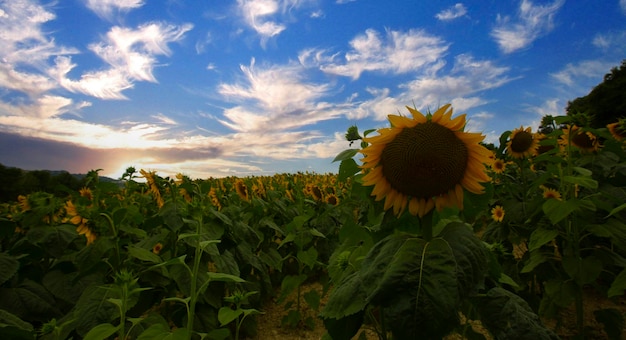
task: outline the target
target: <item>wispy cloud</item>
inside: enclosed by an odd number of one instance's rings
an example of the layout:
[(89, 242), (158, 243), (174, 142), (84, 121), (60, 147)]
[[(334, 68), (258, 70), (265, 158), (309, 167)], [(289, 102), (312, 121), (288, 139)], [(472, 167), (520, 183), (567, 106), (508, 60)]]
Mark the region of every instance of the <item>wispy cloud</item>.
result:
[(328, 93), (331, 88), (329, 84), (316, 84), (305, 80), (303, 76), (304, 68), (299, 64), (279, 65), (256, 67), (254, 58), (249, 66), (240, 65), (244, 77), (241, 82), (233, 84), (221, 84), (217, 91), (228, 100), (245, 104), (225, 110), (224, 115), (227, 119), (220, 121), (225, 125), (237, 131), (262, 131), (286, 129), (292, 129), (335, 117), (339, 114), (333, 109), (328, 110), (327, 104), (317, 101)]
[(535, 5), (529, 0), (522, 0), (517, 14), (515, 18), (511, 20), (511, 17), (498, 15), (496, 24), (491, 33), (491, 35), (504, 53), (511, 53), (524, 48), (528, 46), (539, 37), (551, 31), (554, 25), (554, 16), (566, 0), (555, 0), (552, 4), (544, 5)]
[(452, 70), (445, 74), (435, 74), (428, 76), (421, 76), (400, 87), (405, 89), (406, 96), (419, 99), (416, 105), (423, 108), (433, 104), (453, 102), (456, 109), (462, 111), (485, 104), (486, 100), (475, 96), (485, 90), (499, 87), (512, 80), (507, 74), (510, 68), (496, 65), (490, 60), (477, 60), (467, 54), (456, 56)]
[[(269, 39), (280, 34), (287, 29), (287, 22), (292, 19), (289, 15), (291, 15), (293, 10), (298, 8), (310, 2), (315, 2), (311, 0), (237, 0), (237, 11), (242, 18), (246, 25), (253, 29), (260, 37), (262, 46), (264, 46)], [(319, 11), (314, 11), (311, 16), (316, 17), (315, 15), (324, 14)]]
[(624, 14), (626, 15), (626, 0), (620, 0), (619, 3), (621, 9)]
[(84, 0), (85, 6), (102, 18), (111, 19), (115, 12), (127, 12), (134, 9), (138, 8), (144, 5), (144, 0)]
[(443, 21), (447, 21), (459, 18), (465, 16), (467, 12), (467, 8), (461, 3), (460, 3), (455, 4), (455, 5), (440, 12), (435, 15), (436, 18)]
[(55, 15), (42, 6), (31, 1), (21, 0), (3, 2), (0, 6), (0, 54), (0, 87), (20, 92), (25, 94), (32, 98), (36, 97), (57, 86), (54, 81), (44, 74), (36, 72), (45, 68), (47, 61), (51, 56), (78, 53), (76, 49), (57, 46), (53, 39), (48, 38), (42, 31), (42, 25), (55, 19)]
[(428, 65), (436, 68), (440, 66), (440, 61), (447, 51), (449, 45), (439, 38), (431, 35), (422, 30), (410, 30), (405, 32), (401, 31), (387, 30), (385, 36), (381, 37), (380, 33), (373, 29), (367, 29), (365, 33), (356, 37), (350, 42), (351, 50), (345, 53), (342, 61), (338, 54), (327, 56), (324, 51), (312, 50), (306, 50), (300, 53), (299, 60), (306, 65), (318, 65), (323, 72), (350, 77), (357, 80), (363, 72), (391, 72), (397, 74), (412, 72)]
[(557, 72), (549, 74), (550, 76), (558, 82), (569, 87), (575, 86), (580, 83), (580, 79), (585, 79), (595, 78), (599, 83), (602, 79), (602, 76), (610, 71), (611, 68), (617, 66), (610, 62), (597, 60), (586, 60), (576, 63), (568, 63), (564, 68)]
[(106, 41), (90, 45), (89, 48), (108, 65), (110, 69), (87, 72), (83, 74), (79, 80), (68, 79), (68, 73), (77, 66), (68, 56), (57, 57), (55, 61), (56, 65), (49, 70), (49, 74), (56, 78), (60, 85), (72, 92), (77, 92), (103, 99), (124, 99), (123, 91), (132, 87), (134, 81), (145, 81), (156, 82), (153, 72), (157, 55), (171, 55), (167, 44), (179, 40), (193, 27), (190, 23), (179, 26), (160, 23), (148, 23), (140, 26), (136, 29), (132, 29), (115, 26), (106, 34)]

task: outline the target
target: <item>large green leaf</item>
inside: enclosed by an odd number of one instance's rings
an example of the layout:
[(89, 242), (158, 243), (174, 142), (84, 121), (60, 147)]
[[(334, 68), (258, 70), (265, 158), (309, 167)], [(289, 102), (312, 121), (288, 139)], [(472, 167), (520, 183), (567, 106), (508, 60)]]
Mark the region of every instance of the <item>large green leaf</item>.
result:
[(622, 250), (626, 250), (626, 224), (618, 219), (616, 218), (610, 218), (603, 224), (594, 224), (587, 227), (587, 230), (596, 236), (609, 238), (614, 244)]
[(6, 253), (0, 253), (0, 285), (9, 280), (19, 270), (20, 264), (18, 260), (12, 256)]
[(485, 277), (489, 267), (489, 255), (482, 241), (478, 238), (467, 224), (459, 222), (452, 222), (445, 226), (439, 236), (446, 240), (453, 252), (456, 263), (456, 273), (460, 297), (462, 298), (474, 293), (479, 289), (483, 287)]
[(551, 241), (558, 235), (558, 231), (554, 229), (537, 228), (531, 233), (528, 249), (531, 252), (539, 248), (545, 244)]
[(520, 297), (500, 287), (495, 287), (488, 291), (486, 295), (474, 298), (473, 301), (475, 306), (480, 314), (482, 323), (492, 334), (497, 339), (538, 340), (544, 340), (559, 339), (556, 335), (542, 324), (540, 318), (535, 314), (527, 303)]
[(112, 298), (117, 298), (112, 293), (110, 286), (91, 286), (85, 290), (76, 304), (74, 311), (74, 318), (76, 318), (76, 329), (79, 335), (83, 337), (93, 328), (100, 324), (109, 322), (119, 316), (119, 312), (117, 308), (114, 304), (108, 302), (107, 299)]
[(556, 224), (565, 218), (578, 209), (580, 205), (580, 201), (576, 199), (571, 199), (566, 201), (562, 201), (555, 199), (548, 199), (543, 205), (543, 210), (547, 217), (550, 219), (551, 223)]
[(608, 297), (619, 296), (623, 295), (625, 290), (626, 290), (626, 269), (623, 269), (617, 276), (612, 283), (610, 288), (608, 292)]
[(598, 277), (602, 271), (603, 267), (603, 264), (601, 260), (594, 256), (590, 256), (583, 258), (569, 256), (565, 256), (562, 261), (563, 267), (567, 274), (581, 286), (594, 282)]
[(85, 335), (84, 340), (100, 340), (107, 339), (118, 331), (121, 325), (115, 326), (109, 323), (104, 323), (98, 325), (93, 328)]
[(32, 339), (34, 328), (30, 323), (24, 321), (17, 316), (3, 309), (0, 309), (0, 329), (1, 329), (0, 333), (4, 333), (7, 328), (11, 327), (26, 332), (26, 334), (30, 334)]
[(18, 286), (10, 288), (0, 288), (0, 309), (4, 309), (12, 313), (21, 318), (30, 317), (34, 315), (49, 315), (53, 317), (59, 317), (61, 314), (57, 307), (53, 296), (42, 286), (37, 282), (27, 279)]
[(391, 319), (389, 323), (395, 337), (401, 338), (414, 337), (419, 334), (435, 337), (440, 337), (446, 334), (455, 326), (458, 317), (459, 293), (456, 263), (453, 252), (447, 241), (441, 238), (435, 238), (430, 243), (409, 234), (398, 233), (389, 236), (374, 245), (364, 260), (360, 271), (347, 276), (332, 292), (326, 306), (321, 314), (324, 319), (337, 319), (340, 325), (343, 319), (352, 320), (363, 312), (368, 304), (386, 307), (386, 314)]
[(447, 241), (441, 238), (435, 238), (429, 242), (416, 238), (410, 238), (398, 250), (383, 277), (378, 292), (382, 300), (382, 305), (386, 307), (385, 314), (394, 322), (388, 322), (395, 338), (406, 339), (419, 337), (430, 338), (441, 338), (450, 332), (458, 323), (458, 310), (460, 302), (459, 287), (457, 280), (456, 265), (453, 252)]

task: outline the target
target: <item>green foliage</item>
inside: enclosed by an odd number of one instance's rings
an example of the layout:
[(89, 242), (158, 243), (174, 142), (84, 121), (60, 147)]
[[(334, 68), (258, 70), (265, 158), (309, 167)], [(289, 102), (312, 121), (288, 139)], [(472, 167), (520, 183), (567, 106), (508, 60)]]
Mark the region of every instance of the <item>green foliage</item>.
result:
[(567, 114), (571, 116), (577, 113), (591, 113), (595, 118), (587, 126), (595, 128), (602, 128), (609, 124), (614, 122), (621, 118), (626, 116), (626, 100), (623, 94), (626, 92), (626, 60), (624, 60), (619, 67), (612, 68), (610, 73), (604, 76), (603, 82), (594, 87), (590, 93), (585, 96), (577, 98), (569, 102), (566, 108)]

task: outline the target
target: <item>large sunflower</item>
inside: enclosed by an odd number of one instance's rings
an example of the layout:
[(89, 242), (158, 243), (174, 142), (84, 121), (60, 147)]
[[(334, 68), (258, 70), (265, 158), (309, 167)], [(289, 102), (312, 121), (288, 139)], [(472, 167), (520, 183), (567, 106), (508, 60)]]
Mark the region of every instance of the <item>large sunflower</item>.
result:
[(569, 146), (574, 146), (585, 152), (591, 152), (598, 151), (600, 147), (600, 142), (596, 136), (592, 133), (588, 131), (585, 131), (581, 128), (575, 125), (568, 125), (563, 129), (563, 133), (560, 137), (558, 143), (563, 147)]
[(515, 158), (521, 158), (533, 156), (537, 155), (537, 150), (539, 146), (539, 138), (532, 133), (530, 127), (524, 129), (522, 125), (520, 128), (515, 129), (512, 133), (508, 142), (507, 143), (507, 153)]
[(371, 145), (360, 151), (364, 155), (362, 168), (366, 173), (363, 179), (365, 185), (374, 185), (372, 193), (378, 201), (385, 198), (384, 209), (393, 208), (395, 214), (400, 215), (408, 205), (410, 213), (422, 217), (436, 206), (439, 211), (444, 207), (453, 206), (463, 209), (463, 189), (476, 193), (483, 193), (484, 187), (479, 183), (491, 180), (485, 172), (485, 164), (490, 162), (491, 151), (479, 144), (485, 137), (479, 133), (468, 133), (463, 131), (465, 124), (465, 114), (452, 119), (452, 110), (449, 103), (431, 115), (425, 116), (417, 110), (407, 107), (413, 118), (395, 115), (387, 116), (392, 127), (380, 129), (377, 136), (362, 138)]

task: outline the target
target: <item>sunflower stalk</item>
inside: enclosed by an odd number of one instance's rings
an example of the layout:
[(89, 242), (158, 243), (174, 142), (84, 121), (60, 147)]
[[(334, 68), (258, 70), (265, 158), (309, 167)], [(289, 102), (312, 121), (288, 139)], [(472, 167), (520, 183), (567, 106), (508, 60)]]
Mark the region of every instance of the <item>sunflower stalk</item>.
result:
[(433, 227), (432, 223), (433, 217), (433, 211), (430, 211), (430, 212), (423, 216), (420, 220), (421, 233), (424, 240), (428, 242), (432, 240), (433, 236)]

